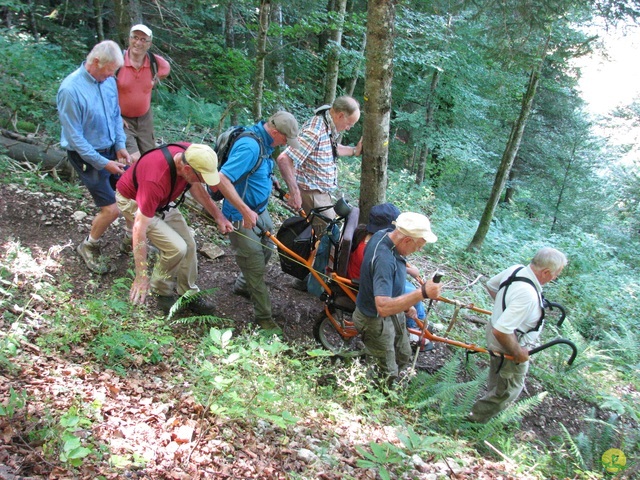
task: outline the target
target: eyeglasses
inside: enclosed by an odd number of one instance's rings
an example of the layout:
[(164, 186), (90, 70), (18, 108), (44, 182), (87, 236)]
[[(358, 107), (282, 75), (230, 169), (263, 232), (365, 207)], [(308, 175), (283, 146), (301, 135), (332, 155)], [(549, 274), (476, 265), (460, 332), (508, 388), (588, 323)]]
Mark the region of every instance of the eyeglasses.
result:
[(190, 167), (194, 173), (195, 173), (196, 177), (200, 183), (206, 183), (201, 173), (187, 162), (186, 157), (183, 152), (182, 157), (182, 161), (185, 165)]
[(130, 39), (143, 43), (144, 44), (153, 42), (152, 41), (152, 39), (139, 37), (135, 35), (130, 35)]
[(349, 115), (345, 112), (343, 112), (343, 116), (345, 127), (347, 130), (352, 128), (357, 122), (357, 118), (354, 118), (354, 115)]

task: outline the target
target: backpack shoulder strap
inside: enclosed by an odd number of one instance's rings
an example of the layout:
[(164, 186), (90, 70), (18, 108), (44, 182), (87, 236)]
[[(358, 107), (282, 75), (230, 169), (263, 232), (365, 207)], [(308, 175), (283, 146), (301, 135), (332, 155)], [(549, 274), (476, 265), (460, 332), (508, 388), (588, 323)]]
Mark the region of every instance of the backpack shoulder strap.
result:
[(166, 161), (169, 166), (171, 178), (171, 184), (169, 193), (166, 204), (162, 207), (158, 208), (156, 212), (165, 212), (172, 208), (177, 208), (184, 202), (186, 193), (190, 189), (191, 185), (187, 185), (179, 199), (175, 202), (171, 203), (171, 194), (174, 190), (177, 179), (177, 172), (175, 163), (168, 147), (171, 146), (175, 146), (180, 148), (184, 151), (188, 148), (183, 145), (177, 144), (166, 144), (159, 147), (164, 155)]
[[(262, 141), (259, 136), (252, 131), (244, 131), (235, 138), (233, 144), (235, 144), (240, 138), (245, 137), (250, 137), (254, 139), (258, 144), (260, 149), (259, 156), (256, 162), (253, 167), (242, 175), (232, 184), (237, 185), (248, 177), (254, 174), (260, 167), (262, 163), (265, 156), (264, 146)], [(231, 145), (230, 149), (234, 147)]]
[[(250, 137), (254, 139), (258, 144), (260, 149), (259, 156), (256, 162), (253, 167), (238, 178), (233, 184), (234, 186), (244, 181), (248, 182), (250, 176), (254, 174), (261, 166), (266, 155), (262, 139), (254, 132), (249, 130), (243, 132), (234, 139), (234, 145), (237, 140), (243, 137)], [(254, 210), (260, 210), (264, 208), (268, 202), (269, 198), (267, 197), (266, 201), (261, 204), (256, 206)], [(246, 183), (244, 193), (246, 194)]]
[(148, 51), (147, 55), (150, 61), (150, 66), (152, 75), (152, 79), (156, 79), (158, 72), (158, 65), (156, 57), (152, 52)]
[(515, 330), (521, 334), (528, 333), (534, 331), (538, 331), (542, 327), (545, 315), (544, 302), (542, 294), (538, 290), (534, 282), (529, 278), (521, 276), (517, 276), (517, 273), (525, 267), (521, 266), (514, 270), (514, 272), (505, 280), (500, 285), (498, 291), (502, 290), (504, 288), (502, 299), (502, 311), (506, 310), (506, 295), (508, 287), (514, 282), (517, 281), (525, 282), (533, 287), (541, 302), (541, 315), (535, 326), (526, 332)]
[(145, 152), (136, 162), (133, 167), (133, 176), (132, 181), (137, 192), (138, 186), (136, 171), (138, 165), (147, 155), (158, 150), (162, 151), (164, 157), (170, 169), (171, 183), (168, 200), (164, 206), (157, 209), (158, 212), (163, 212), (180, 205), (184, 200), (185, 193), (189, 190), (190, 186), (189, 184), (183, 192), (181, 198), (172, 206), (170, 206), (171, 203), (170, 198), (175, 186), (177, 179), (177, 173), (175, 163), (168, 147), (178, 147), (184, 151), (188, 148), (183, 145), (176, 143), (168, 143), (170, 144), (165, 144)]
[(335, 161), (338, 157), (337, 144), (334, 140), (328, 120), (326, 116), (330, 109), (332, 105), (323, 105), (315, 110), (314, 114), (321, 117), (326, 128), (328, 133), (332, 149), (333, 156)]

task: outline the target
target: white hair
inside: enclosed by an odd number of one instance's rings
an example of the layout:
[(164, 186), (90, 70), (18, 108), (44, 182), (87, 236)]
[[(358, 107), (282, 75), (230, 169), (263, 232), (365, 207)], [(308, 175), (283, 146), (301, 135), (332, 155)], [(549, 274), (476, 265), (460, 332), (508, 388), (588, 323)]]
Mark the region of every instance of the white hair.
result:
[(548, 269), (552, 272), (557, 272), (564, 268), (568, 262), (566, 256), (558, 250), (550, 247), (543, 247), (536, 253), (530, 263), (532, 267), (538, 270)]
[(98, 61), (98, 65), (101, 67), (114, 63), (115, 63), (118, 69), (123, 66), (124, 62), (123, 54), (121, 49), (116, 42), (109, 40), (105, 40), (95, 45), (88, 55), (86, 61), (87, 64), (91, 64), (96, 58)]

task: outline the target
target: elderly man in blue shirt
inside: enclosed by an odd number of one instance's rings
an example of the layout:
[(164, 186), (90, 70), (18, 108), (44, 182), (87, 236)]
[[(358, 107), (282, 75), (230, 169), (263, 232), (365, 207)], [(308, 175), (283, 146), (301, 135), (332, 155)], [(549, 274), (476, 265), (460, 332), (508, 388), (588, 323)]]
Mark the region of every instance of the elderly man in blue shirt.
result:
[(100, 210), (94, 219), (88, 237), (78, 245), (77, 250), (89, 269), (96, 273), (103, 274), (109, 272), (109, 267), (102, 257), (99, 240), (106, 230), (120, 215), (116, 204), (115, 193), (110, 183), (110, 176), (124, 174), (124, 166), (132, 161), (125, 147), (125, 135), (119, 106), (117, 89), (114, 74), (123, 64), (123, 57), (121, 48), (113, 41), (103, 41), (93, 47), (86, 60), (79, 68), (64, 79), (57, 93), (57, 104), (61, 126), (61, 147), (67, 150), (70, 163), (77, 172), (81, 181), (88, 189), (96, 205)]

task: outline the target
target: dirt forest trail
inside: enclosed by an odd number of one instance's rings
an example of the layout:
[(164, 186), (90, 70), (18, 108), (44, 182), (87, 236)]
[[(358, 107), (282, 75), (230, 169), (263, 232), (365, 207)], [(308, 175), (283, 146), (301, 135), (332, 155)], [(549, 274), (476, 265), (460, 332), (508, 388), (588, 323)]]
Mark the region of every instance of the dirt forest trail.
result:
[[(223, 478), (244, 478), (285, 479), (294, 471), (301, 478), (374, 478), (371, 470), (356, 467), (356, 446), (373, 441), (398, 442), (391, 428), (369, 425), (365, 419), (350, 415), (307, 417), (288, 431), (284, 444), (282, 430), (266, 422), (226, 422), (206, 414), (203, 406), (194, 399), (181, 367), (167, 362), (132, 370), (124, 377), (95, 363), (84, 348), (76, 346), (63, 355), (42, 350), (33, 340), (53, 312), (35, 299), (27, 311), (8, 304), (12, 314), (26, 316), (32, 331), (22, 345), (16, 373), (0, 371), (0, 399), (6, 403), (11, 392), (27, 391), (30, 395), (25, 413), (10, 419), (0, 416), (0, 479), (58, 478), (148, 478), (152, 479)], [(121, 229), (111, 227), (105, 236), (106, 253), (113, 258), (114, 271), (102, 277), (90, 274), (74, 250), (87, 229), (91, 218), (77, 212), (94, 210), (87, 195), (77, 198), (44, 191), (34, 191), (17, 184), (1, 184), (0, 189), (0, 226), (3, 259), (15, 253), (15, 245), (29, 249), (40, 270), (20, 274), (24, 282), (37, 275), (54, 284), (63, 277), (70, 280), (71, 298), (99, 298), (117, 279), (129, 277), (130, 259), (118, 251)], [(31, 435), (44, 426), (48, 415), (69, 411), (78, 403), (100, 405), (89, 433), (109, 449), (110, 457), (83, 463), (76, 473), (71, 473), (63, 463), (45, 456), (41, 445), (30, 442)], [(283, 275), (277, 262), (271, 262), (266, 280), (287, 342), (304, 342), (313, 346), (312, 327), (323, 306), (317, 298), (292, 288), (291, 278)], [(239, 329), (245, 328), (253, 313), (249, 300), (231, 293), (238, 269), (227, 244), (222, 244), (223, 255), (212, 260), (199, 255), (199, 285), (204, 289), (214, 289), (219, 317), (231, 318)], [(590, 406), (569, 398), (550, 398), (523, 422), (519, 438), (526, 441), (544, 439), (558, 431), (560, 421), (577, 433)], [(458, 478), (513, 479), (535, 478), (516, 474), (513, 465), (470, 456), (462, 459), (463, 467), (454, 461), (430, 459), (416, 460), (414, 478), (431, 479), (441, 475)], [(420, 355), (424, 369), (436, 371), (452, 353), (449, 347), (440, 344), (432, 351)], [(191, 215), (199, 247), (212, 239), (214, 227), (207, 220)], [(333, 465), (318, 460), (313, 450), (315, 445), (325, 445)], [(8, 332), (11, 323), (3, 316), (0, 328)], [(540, 386), (529, 385), (527, 395), (536, 394)], [(116, 470), (113, 461), (122, 461), (125, 467)], [(136, 457), (145, 468), (128, 463)]]

